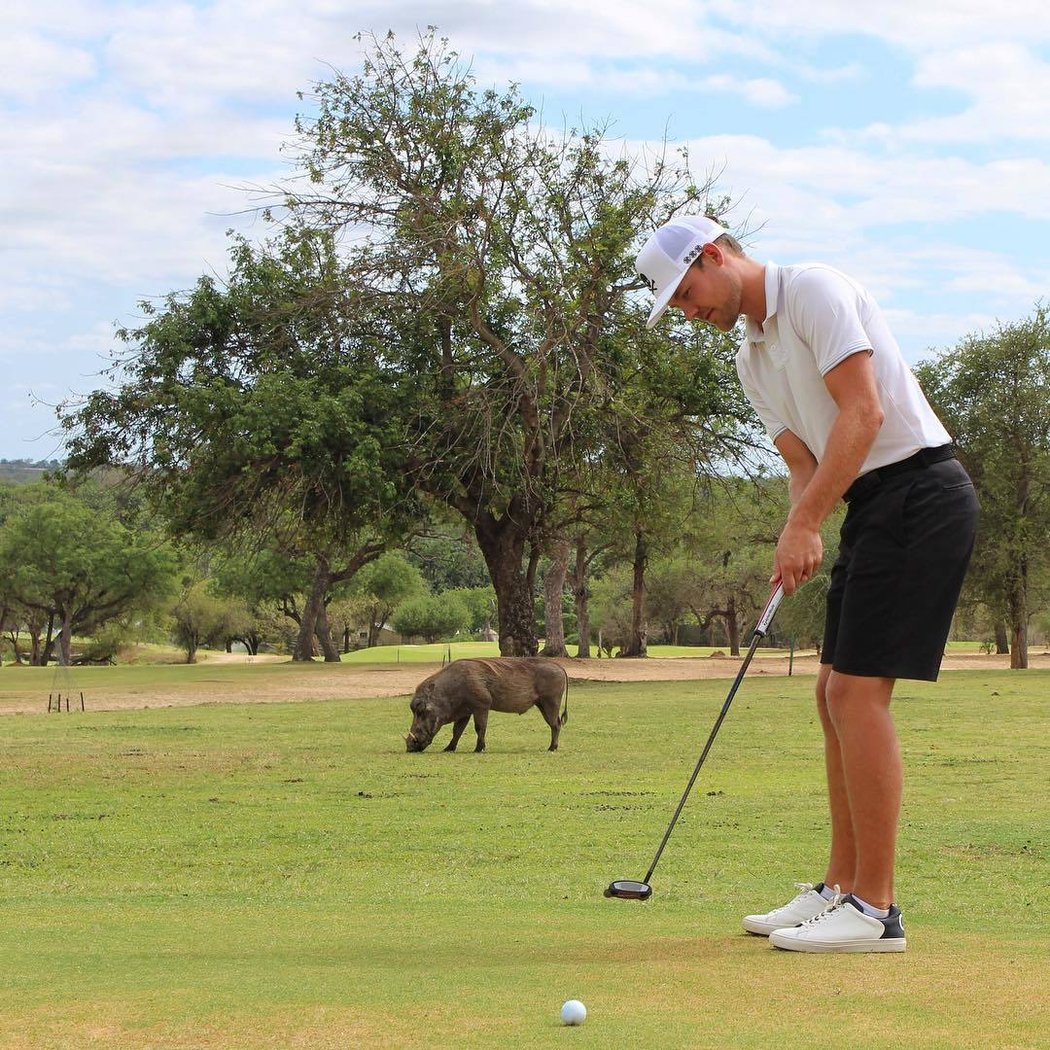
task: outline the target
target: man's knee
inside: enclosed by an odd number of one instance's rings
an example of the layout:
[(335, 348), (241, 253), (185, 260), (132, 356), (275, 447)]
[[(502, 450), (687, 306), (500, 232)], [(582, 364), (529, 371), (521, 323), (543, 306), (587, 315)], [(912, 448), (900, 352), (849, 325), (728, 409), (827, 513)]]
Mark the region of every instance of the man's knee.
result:
[(832, 724), (838, 725), (853, 711), (860, 709), (887, 709), (891, 701), (895, 680), (890, 678), (862, 677), (831, 672), (824, 686), (824, 701), (828, 716)]

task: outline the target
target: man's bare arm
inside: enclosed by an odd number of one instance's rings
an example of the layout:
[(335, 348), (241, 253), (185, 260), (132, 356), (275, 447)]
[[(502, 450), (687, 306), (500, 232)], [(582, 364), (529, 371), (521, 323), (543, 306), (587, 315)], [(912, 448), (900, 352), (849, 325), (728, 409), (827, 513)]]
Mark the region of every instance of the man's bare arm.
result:
[(790, 430), (784, 430), (774, 439), (774, 444), (789, 469), (789, 478), (788, 482), (790, 502), (792, 507), (800, 500), (818, 466), (816, 459), (807, 445)]
[(790, 438), (809, 451), (793, 434), (785, 441), (778, 435), (777, 446), (792, 472), (792, 507), (777, 547), (773, 580), (782, 583), (786, 594), (790, 594), (816, 571), (823, 557), (820, 527), (859, 472), (881, 427), (884, 417), (875, 376), (868, 354), (860, 352), (852, 355), (825, 375), (825, 383), (839, 410), (829, 436), (822, 460), (810, 474), (801, 491), (796, 491), (795, 472), (782, 444), (799, 466), (799, 479), (804, 478), (805, 464)]

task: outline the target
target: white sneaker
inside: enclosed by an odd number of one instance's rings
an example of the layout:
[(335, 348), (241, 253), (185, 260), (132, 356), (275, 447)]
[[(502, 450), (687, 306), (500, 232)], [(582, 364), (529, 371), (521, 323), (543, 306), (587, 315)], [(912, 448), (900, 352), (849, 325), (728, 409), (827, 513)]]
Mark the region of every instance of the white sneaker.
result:
[(886, 920), (866, 915), (850, 895), (841, 897), (815, 917), (796, 927), (782, 929), (770, 934), (770, 943), (780, 949), (808, 952), (903, 952), (907, 948), (900, 908), (893, 905)]
[(832, 901), (822, 896), (818, 887), (808, 883), (796, 883), (796, 888), (801, 891), (794, 899), (787, 904), (766, 914), (745, 916), (743, 920), (744, 929), (751, 934), (767, 936), (778, 930), (798, 926), (820, 914), (829, 907)]

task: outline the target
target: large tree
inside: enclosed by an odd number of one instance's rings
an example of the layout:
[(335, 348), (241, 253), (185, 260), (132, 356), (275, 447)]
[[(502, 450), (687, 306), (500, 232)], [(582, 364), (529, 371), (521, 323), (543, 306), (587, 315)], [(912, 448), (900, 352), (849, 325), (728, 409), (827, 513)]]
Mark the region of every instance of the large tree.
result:
[(250, 535), (287, 558), (311, 565), (294, 658), (311, 659), (316, 635), (328, 660), (340, 659), (325, 622), (325, 605), (333, 589), (403, 536), (422, 511), (406, 480), (400, 386), (364, 330), (353, 289), (329, 235), (291, 227), (269, 244), (259, 248), (234, 239), (227, 282), (204, 276), (188, 294), (171, 293), (161, 305), (142, 303), (147, 319), (141, 327), (118, 333), (128, 349), (115, 363), (118, 389), (95, 391), (83, 404), (66, 406), (61, 415), (69, 434), (69, 469), (82, 470), (104, 464), (124, 463), (159, 505), (176, 533), (207, 541)]
[(642, 286), (631, 266), (638, 233), (705, 195), (708, 187), (695, 185), (684, 163), (654, 157), (648, 167), (617, 156), (603, 127), (550, 133), (516, 90), (482, 90), (448, 45), (429, 34), (412, 56), (401, 54), (393, 37), (367, 40), (367, 55), (360, 76), (335, 75), (312, 93), (313, 114), (300, 120), (303, 169), (311, 181), (284, 198), (299, 222), (348, 233), (346, 251), (359, 288), (381, 306), (389, 323), (383, 356), (416, 380), (413, 478), (420, 487), (461, 514), (474, 530), (497, 594), (501, 652), (508, 655), (536, 652), (535, 570), (578, 457), (601, 452), (603, 425), (614, 410), (619, 385), (637, 375), (643, 361), (660, 371), (668, 342), (645, 334), (646, 307), (631, 295)]
[(70, 665), (73, 635), (86, 635), (134, 610), (148, 609), (173, 591), (176, 560), (173, 551), (156, 533), (126, 528), (111, 514), (90, 506), (73, 495), (48, 485), (30, 494), (22, 506), (13, 511), (0, 529), (0, 603), (15, 610), (24, 610), (24, 616), (48, 624), (48, 639), (43, 647), (35, 646), (34, 662), (47, 663), (53, 637), (57, 642), (59, 664)]
[(598, 430), (600, 455), (580, 458), (573, 478), (583, 494), (572, 501), (581, 521), (591, 521), (610, 547), (631, 564), (632, 594), (630, 626), (621, 654), (635, 658), (647, 655), (646, 571), (651, 559), (676, 549), (681, 536), (695, 524), (703, 531), (705, 506), (698, 498), (704, 483), (732, 467), (745, 465), (758, 444), (757, 423), (737, 381), (733, 362), (736, 346), (733, 336), (680, 321), (663, 333), (648, 332), (638, 338), (639, 356), (621, 358), (620, 367), (631, 372), (621, 377)]
[(981, 504), (981, 519), (969, 581), (996, 618), (1010, 625), (1011, 668), (1028, 667), (1028, 625), (1031, 614), (1045, 602), (1050, 574), (1050, 548), (1045, 541), (1050, 530), (1050, 311), (1041, 304), (1028, 319), (998, 326), (991, 334), (966, 336), (956, 347), (917, 367), (916, 372), (924, 390), (958, 444), (961, 459), (973, 479)]

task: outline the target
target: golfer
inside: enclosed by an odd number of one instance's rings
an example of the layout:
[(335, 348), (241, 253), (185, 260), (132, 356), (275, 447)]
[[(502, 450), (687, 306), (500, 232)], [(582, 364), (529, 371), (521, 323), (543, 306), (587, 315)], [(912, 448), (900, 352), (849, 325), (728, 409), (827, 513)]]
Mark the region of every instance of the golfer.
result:
[(819, 263), (779, 266), (750, 259), (723, 226), (708, 217), (678, 217), (656, 230), (637, 257), (636, 267), (657, 295), (648, 326), (654, 326), (669, 306), (729, 333), (742, 315), (746, 325), (735, 365), (745, 392), (789, 470), (790, 509), (775, 551), (772, 580), (789, 595), (813, 576), (824, 559), (819, 527), (842, 498), (847, 503), (838, 556), (831, 571), (816, 697), (824, 737), (831, 838), (827, 867), (822, 882), (797, 884), (801, 892), (784, 907), (744, 918), (744, 927), (782, 949), (812, 952), (904, 952), (905, 931), (894, 888), (895, 855), (902, 787), (901, 755), (889, 707), (897, 679), (935, 680), (973, 545), (978, 511), (973, 484), (956, 458), (950, 437), (922, 394), (872, 296), (855, 279)]

